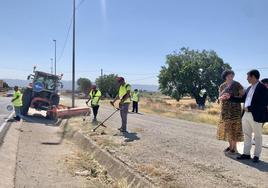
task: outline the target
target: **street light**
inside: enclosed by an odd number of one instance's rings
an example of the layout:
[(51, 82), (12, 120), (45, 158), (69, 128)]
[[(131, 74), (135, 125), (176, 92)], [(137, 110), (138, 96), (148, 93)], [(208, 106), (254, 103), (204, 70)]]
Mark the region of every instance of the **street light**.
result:
[(53, 74), (53, 58), (50, 58), (51, 62), (50, 68), (51, 70), (51, 74)]
[(53, 41), (55, 46), (55, 50), (54, 61), (54, 66), (55, 76), (57, 74), (56, 69), (56, 40), (54, 39)]

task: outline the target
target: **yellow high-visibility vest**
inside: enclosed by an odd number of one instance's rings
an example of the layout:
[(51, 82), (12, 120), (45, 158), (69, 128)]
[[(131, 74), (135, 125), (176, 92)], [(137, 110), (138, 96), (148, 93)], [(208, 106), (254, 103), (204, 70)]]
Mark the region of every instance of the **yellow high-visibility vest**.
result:
[(15, 91), (13, 95), (13, 99), (17, 98), (17, 99), (13, 101), (13, 105), (16, 107), (21, 107), (22, 105), (22, 95), (20, 91)]
[(132, 101), (139, 102), (139, 92), (134, 92), (132, 96)]
[(94, 92), (92, 89), (89, 94), (89, 95), (91, 99), (91, 105), (94, 106), (98, 106), (99, 104), (100, 96), (101, 98), (102, 94), (101, 91), (97, 90)]
[[(120, 100), (126, 95), (128, 91), (131, 91), (131, 86), (129, 84), (125, 84), (121, 86), (120, 85), (119, 92), (119, 96)], [(124, 102), (125, 103), (130, 103), (131, 101), (130, 95)]]

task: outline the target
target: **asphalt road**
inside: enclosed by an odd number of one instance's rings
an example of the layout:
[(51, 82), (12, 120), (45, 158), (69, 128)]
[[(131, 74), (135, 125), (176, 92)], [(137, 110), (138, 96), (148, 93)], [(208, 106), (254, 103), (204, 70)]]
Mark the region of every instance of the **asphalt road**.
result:
[[(227, 145), (227, 143), (216, 139), (216, 127), (209, 125), (189, 122), (176, 119), (146, 114), (129, 114), (128, 125), (129, 133), (123, 136), (115, 136), (117, 129), (120, 125), (120, 119), (119, 114), (117, 114), (107, 122), (106, 135), (100, 135), (99, 137), (112, 139), (112, 142), (107, 142), (112, 155), (119, 159), (129, 166), (143, 174), (158, 187), (220, 187), (224, 188), (229, 187), (267, 187), (268, 183), (268, 149), (263, 149), (260, 164), (254, 164), (250, 161), (236, 161), (233, 156), (225, 156), (222, 151)], [(58, 187), (69, 187), (73, 181), (72, 187), (81, 187), (84, 181), (71, 176), (59, 164), (72, 150), (68, 144), (62, 143), (59, 134), (59, 129), (44, 119), (37, 118), (36, 121), (23, 122), (18, 145), (16, 176), (15, 187), (50, 187), (59, 181)], [(99, 120), (103, 120), (115, 110), (110, 107), (101, 106), (99, 116)], [(77, 105), (84, 105), (84, 100), (77, 101)], [(88, 131), (92, 128), (89, 123)], [(126, 143), (120, 145), (112, 143)], [(241, 146), (239, 149), (241, 153)]]
[(11, 98), (5, 97), (0, 97), (0, 125), (5, 121), (5, 117), (6, 119), (9, 115), (11, 113), (7, 111), (6, 106), (9, 104), (11, 104)]
[[(127, 145), (112, 147), (113, 155), (138, 171), (143, 172), (145, 171), (145, 175), (160, 187), (226, 187), (267, 187), (268, 183), (268, 149), (264, 148), (262, 154), (260, 163), (254, 164), (250, 161), (237, 161), (234, 156), (225, 156), (223, 152), (228, 143), (216, 140), (216, 128), (215, 126), (184, 121), (177, 119), (163, 117), (155, 115), (137, 114), (130, 114), (128, 120), (128, 127), (129, 133), (124, 137), (113, 136), (117, 131), (120, 125), (120, 119), (118, 113), (105, 124), (110, 127), (106, 130), (107, 134), (102, 137), (112, 138), (115, 143), (120, 143), (120, 140), (125, 142)], [(112, 108), (101, 106), (99, 119), (102, 120), (110, 114), (113, 110)], [(239, 143), (239, 152), (242, 152), (243, 143)]]

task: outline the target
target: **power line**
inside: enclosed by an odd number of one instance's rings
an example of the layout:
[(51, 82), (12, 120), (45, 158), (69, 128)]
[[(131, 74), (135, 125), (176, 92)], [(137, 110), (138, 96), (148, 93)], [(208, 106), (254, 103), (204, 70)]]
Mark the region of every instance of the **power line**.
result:
[(58, 60), (59, 63), (62, 58), (67, 44), (69, 38), (71, 27), (73, 23), (73, 19), (71, 19), (68, 29), (67, 34), (65, 38), (64, 45), (62, 49), (61, 54)]
[(77, 6), (76, 5), (76, 9), (77, 11), (80, 7), (85, 1), (86, 0), (81, 0)]
[[(67, 34), (65, 38), (63, 47), (61, 53), (60, 57), (56, 60), (59, 62), (60, 62), (64, 54), (65, 50), (70, 34), (71, 27), (73, 23), (73, 16), (70, 21), (70, 23), (67, 30)], [(77, 11), (80, 7), (85, 1), (86, 0), (81, 0), (77, 6), (76, 5), (76, 9)]]
[(139, 76), (140, 74), (140, 76), (145, 75), (155, 75), (160, 73), (158, 72), (159, 73), (154, 72), (148, 73), (140, 73), (126, 72), (117, 72), (111, 71), (107, 71), (105, 72), (116, 74), (131, 75), (135, 75)]

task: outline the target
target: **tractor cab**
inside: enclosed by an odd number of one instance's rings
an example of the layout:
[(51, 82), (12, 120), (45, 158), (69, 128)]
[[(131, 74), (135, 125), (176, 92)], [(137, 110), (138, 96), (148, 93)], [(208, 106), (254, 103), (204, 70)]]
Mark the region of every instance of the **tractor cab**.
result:
[(23, 95), (22, 102), (23, 100), (22, 114), (25, 115), (27, 114), (30, 107), (35, 109), (38, 110), (50, 110), (53, 106), (57, 106), (59, 105), (60, 97), (58, 91), (59, 93), (59, 88), (63, 87), (62, 82), (61, 84), (62, 75), (60, 76), (44, 72), (34, 70), (37, 68), (34, 68), (33, 74), (32, 74), (28, 76), (28, 80), (32, 80), (32, 81), (24, 92)]

